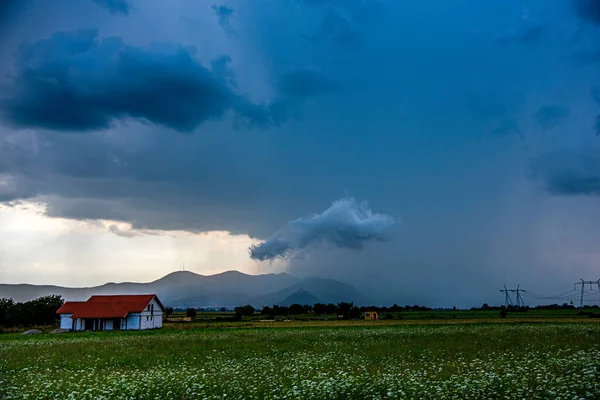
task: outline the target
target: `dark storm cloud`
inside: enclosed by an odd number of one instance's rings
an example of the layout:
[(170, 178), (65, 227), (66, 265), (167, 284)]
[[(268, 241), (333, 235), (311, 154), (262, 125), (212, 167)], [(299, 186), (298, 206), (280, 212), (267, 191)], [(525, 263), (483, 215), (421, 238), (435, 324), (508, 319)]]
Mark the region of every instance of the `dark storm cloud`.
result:
[(92, 0), (97, 4), (105, 8), (113, 14), (119, 14), (128, 15), (132, 9), (131, 5), (128, 0)]
[(565, 107), (552, 105), (547, 105), (545, 106), (541, 106), (537, 111), (534, 116), (537, 123), (545, 130), (555, 126), (560, 122), (565, 119), (570, 115), (569, 109)]
[(229, 109), (250, 120), (259, 114), (259, 106), (250, 104), (249, 100), (235, 94), (222, 78), (223, 70), (211, 72), (194, 59), (194, 50), (175, 45), (156, 44), (147, 49), (127, 45), (118, 37), (100, 39), (96, 30), (58, 32), (50, 38), (21, 46), (17, 59), (18, 73), (6, 98), (1, 101), (4, 117), (11, 126), (20, 128), (33, 127), (63, 131), (88, 131), (108, 128), (122, 118), (133, 118), (169, 127), (182, 132), (190, 132), (206, 121), (221, 118)]
[(213, 5), (212, 8), (215, 15), (217, 16), (219, 24), (224, 30), (228, 32), (232, 32), (232, 28), (230, 24), (230, 21), (234, 14), (234, 10), (230, 7), (226, 5)]
[(396, 224), (396, 220), (389, 215), (373, 213), (365, 203), (357, 203), (355, 199), (349, 198), (344, 198), (334, 202), (329, 208), (322, 213), (290, 221), (260, 245), (254, 245), (250, 247), (250, 257), (261, 261), (279, 258), (290, 258), (295, 256), (312, 245), (323, 244), (331, 248), (354, 249), (362, 249), (365, 243), (371, 241), (382, 241), (386, 239), (386, 235), (391, 227)]
[(24, 6), (23, 1), (19, 0), (4, 0), (0, 2), (0, 33), (2, 33), (10, 27), (13, 22), (16, 15), (18, 15), (19, 10)]
[(221, 56), (216, 58), (210, 62), (211, 70), (216, 76), (225, 81), (231, 86), (236, 86), (235, 77), (234, 72), (230, 69), (229, 65), (232, 61), (230, 56), (226, 55)]
[(581, 19), (585, 21), (590, 22), (597, 25), (600, 24), (600, 2), (596, 0), (571, 0), (577, 14)]
[(568, 195), (572, 196), (577, 195), (600, 195), (600, 151), (589, 147), (582, 147), (580, 148), (568, 148), (555, 150), (537, 158), (532, 163), (532, 171), (534, 175), (542, 181), (547, 191), (552, 194), (557, 195)]

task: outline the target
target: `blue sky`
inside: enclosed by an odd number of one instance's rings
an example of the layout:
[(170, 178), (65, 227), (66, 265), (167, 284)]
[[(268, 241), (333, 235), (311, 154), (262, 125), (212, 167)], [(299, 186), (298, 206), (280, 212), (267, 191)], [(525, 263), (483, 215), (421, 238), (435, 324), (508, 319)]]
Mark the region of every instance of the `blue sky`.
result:
[[(296, 275), (333, 277), (353, 284), (375, 300), (385, 302), (471, 305), (500, 299), (497, 288), (520, 283), (539, 293), (567, 291), (578, 278), (598, 279), (600, 164), (596, 117), (600, 112), (600, 8), (594, 0), (453, 1), (315, 0), (200, 2), (196, 1), (70, 0), (53, 3), (33, 0), (3, 4), (0, 55), (0, 202), (0, 281), (89, 285), (115, 280), (151, 280), (175, 269), (184, 261), (200, 274), (236, 269), (251, 273), (288, 271)], [(266, 242), (264, 249), (287, 249), (274, 262), (251, 260), (248, 247)]]

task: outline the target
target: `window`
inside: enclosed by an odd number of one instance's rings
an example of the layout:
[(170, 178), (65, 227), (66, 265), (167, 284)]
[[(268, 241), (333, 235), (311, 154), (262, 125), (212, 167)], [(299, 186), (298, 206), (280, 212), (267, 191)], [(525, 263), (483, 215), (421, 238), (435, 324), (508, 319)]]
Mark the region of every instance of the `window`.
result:
[(147, 316), (146, 318), (148, 322), (149, 318), (149, 317)]

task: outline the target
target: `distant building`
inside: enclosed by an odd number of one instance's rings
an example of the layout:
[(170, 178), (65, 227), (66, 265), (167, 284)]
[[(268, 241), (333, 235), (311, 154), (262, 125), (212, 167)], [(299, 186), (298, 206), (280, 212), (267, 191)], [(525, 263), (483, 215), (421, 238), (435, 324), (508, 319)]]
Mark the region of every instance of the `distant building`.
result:
[(368, 312), (364, 312), (364, 319), (367, 320), (378, 320), (378, 313), (374, 311), (366, 311)]
[(94, 295), (84, 302), (65, 302), (56, 313), (60, 315), (60, 328), (75, 331), (93, 330), (98, 331), (109, 330), (140, 330), (161, 328), (164, 307), (155, 294), (146, 295)]

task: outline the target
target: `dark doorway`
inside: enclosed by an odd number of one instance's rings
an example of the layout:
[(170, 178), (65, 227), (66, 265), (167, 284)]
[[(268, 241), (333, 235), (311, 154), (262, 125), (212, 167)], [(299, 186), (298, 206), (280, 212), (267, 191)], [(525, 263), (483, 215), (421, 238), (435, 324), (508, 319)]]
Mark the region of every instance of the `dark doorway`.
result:
[(120, 330), (121, 326), (121, 320), (119, 319), (113, 319), (113, 330)]
[(85, 319), (84, 322), (84, 329), (87, 330), (93, 330), (93, 324), (94, 320), (90, 319)]

